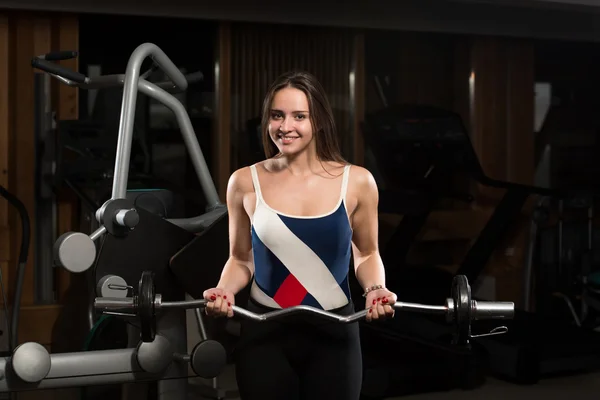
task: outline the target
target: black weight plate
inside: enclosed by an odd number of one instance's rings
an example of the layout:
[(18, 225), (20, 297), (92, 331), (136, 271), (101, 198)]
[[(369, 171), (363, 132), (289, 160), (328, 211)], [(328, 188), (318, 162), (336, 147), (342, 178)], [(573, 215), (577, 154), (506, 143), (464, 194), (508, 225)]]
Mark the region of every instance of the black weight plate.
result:
[(154, 340), (156, 332), (156, 322), (154, 309), (155, 295), (154, 275), (152, 271), (143, 271), (139, 282), (137, 299), (138, 315), (140, 321), (141, 339), (144, 342), (151, 342)]
[(463, 323), (464, 339), (465, 343), (468, 343), (471, 337), (472, 308), (472, 302), (471, 289), (466, 276), (462, 276), (464, 283), (464, 291), (461, 306), (464, 306), (465, 316)]
[(454, 326), (453, 339), (453, 344), (458, 344), (458, 339), (460, 335), (459, 314), (459, 304), (458, 300), (460, 296), (459, 293), (458, 281), (455, 276), (452, 281), (451, 290), (451, 296), (453, 300), (453, 322)]
[(456, 329), (456, 335), (455, 342), (460, 345), (464, 345), (469, 343), (471, 318), (471, 290), (466, 276), (462, 275), (458, 275), (453, 279), (452, 292), (452, 296), (454, 304), (455, 321)]
[(191, 353), (191, 363), (192, 369), (197, 376), (207, 379), (216, 377), (220, 374), (226, 365), (227, 361), (227, 355), (225, 349), (222, 344), (214, 340), (205, 340), (199, 342), (194, 348)]

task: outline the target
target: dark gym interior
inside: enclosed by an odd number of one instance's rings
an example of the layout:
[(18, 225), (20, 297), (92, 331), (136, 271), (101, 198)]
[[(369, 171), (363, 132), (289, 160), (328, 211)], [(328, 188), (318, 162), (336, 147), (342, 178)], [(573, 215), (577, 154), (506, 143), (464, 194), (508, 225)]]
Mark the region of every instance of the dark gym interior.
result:
[[(600, 214), (595, 207), (600, 204), (600, 47), (600, 3), (571, 0), (423, 0), (391, 5), (379, 2), (322, 3), (242, 5), (223, 0), (205, 8), (182, 0), (143, 4), (130, 0), (95, 2), (21, 0), (17, 2), (0, 0), (0, 345), (0, 397), (21, 399), (170, 399), (157, 379), (124, 378), (123, 382), (84, 383), (83, 377), (58, 385), (69, 355), (130, 349), (153, 340), (156, 327), (139, 315), (132, 319), (94, 310), (94, 299), (119, 290), (137, 292), (150, 287), (144, 272), (153, 271), (152, 288), (168, 302), (197, 299), (218, 280), (228, 249), (227, 214), (223, 207), (228, 180), (233, 171), (264, 159), (260, 130), (260, 109), (269, 84), (282, 72), (294, 69), (308, 70), (321, 81), (332, 103), (343, 158), (372, 172), (379, 190), (379, 245), (388, 283), (402, 302), (441, 305), (459, 292), (477, 302), (514, 302), (514, 315), (506, 321), (397, 312), (394, 318), (379, 324), (360, 323), (363, 363), (362, 399), (525, 399), (530, 397), (596, 399), (600, 384)], [(176, 353), (188, 389), (186, 399), (238, 399), (231, 353), (239, 338), (238, 321), (202, 319), (192, 307), (177, 316), (181, 331)], [(140, 88), (132, 111), (132, 137), (124, 203), (110, 203), (116, 189), (124, 116), (126, 71), (134, 50), (146, 42), (162, 50), (187, 80), (187, 89), (171, 92), (189, 119), (192, 138), (183, 135), (180, 114)], [(17, 348), (36, 343), (50, 363), (42, 381), (22, 383)], [(130, 232), (98, 218), (125, 206), (133, 205), (139, 222)], [(145, 59), (140, 70), (149, 83), (169, 80), (157, 57)], [(203, 180), (191, 143), (197, 143), (215, 192), (212, 198)], [(223, 365), (213, 379), (209, 362), (212, 352), (224, 351)], [(355, 278), (351, 283), (355, 305), (365, 305)], [(107, 74), (116, 84), (77, 85), (77, 78), (100, 83)], [(75, 262), (88, 257), (92, 267), (78, 270)], [(469, 284), (460, 287), (456, 277), (465, 277)]]

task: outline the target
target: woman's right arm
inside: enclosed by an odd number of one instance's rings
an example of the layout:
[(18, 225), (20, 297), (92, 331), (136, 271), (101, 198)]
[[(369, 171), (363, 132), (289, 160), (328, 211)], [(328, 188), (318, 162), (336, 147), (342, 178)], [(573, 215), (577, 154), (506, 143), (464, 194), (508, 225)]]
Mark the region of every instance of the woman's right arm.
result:
[(254, 270), (252, 255), (252, 248), (250, 230), (250, 221), (244, 206), (244, 201), (245, 195), (251, 189), (250, 169), (246, 167), (236, 171), (232, 174), (229, 180), (227, 190), (227, 201), (229, 225), (230, 256), (223, 269), (217, 288), (236, 294), (247, 286), (252, 278)]

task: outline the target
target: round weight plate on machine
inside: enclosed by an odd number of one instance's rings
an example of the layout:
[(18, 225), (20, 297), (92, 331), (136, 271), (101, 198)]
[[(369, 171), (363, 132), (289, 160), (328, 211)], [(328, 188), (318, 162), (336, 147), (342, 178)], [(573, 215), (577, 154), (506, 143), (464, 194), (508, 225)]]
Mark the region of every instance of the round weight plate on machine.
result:
[(462, 275), (458, 275), (454, 277), (452, 285), (452, 295), (454, 306), (454, 310), (456, 330), (456, 343), (460, 345), (468, 344), (470, 336), (471, 318), (471, 307), (472, 303), (471, 298), (471, 290), (466, 276)]
[(220, 374), (226, 365), (227, 361), (227, 356), (226, 351), (222, 344), (214, 340), (207, 339), (199, 342), (194, 348), (191, 353), (191, 358), (190, 362), (192, 369), (197, 376), (207, 379), (216, 377)]
[(138, 315), (140, 320), (141, 340), (144, 342), (151, 342), (154, 340), (156, 332), (156, 322), (154, 309), (155, 295), (155, 288), (152, 271), (143, 271), (138, 285), (137, 303)]

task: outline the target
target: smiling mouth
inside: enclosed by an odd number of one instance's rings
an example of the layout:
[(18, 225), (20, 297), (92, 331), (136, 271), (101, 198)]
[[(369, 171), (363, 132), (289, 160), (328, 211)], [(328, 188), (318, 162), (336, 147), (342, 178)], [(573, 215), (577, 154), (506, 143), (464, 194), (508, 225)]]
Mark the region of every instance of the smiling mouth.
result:
[(299, 136), (283, 135), (279, 135), (279, 139), (281, 140), (283, 144), (289, 144), (293, 142), (295, 140), (299, 138)]

